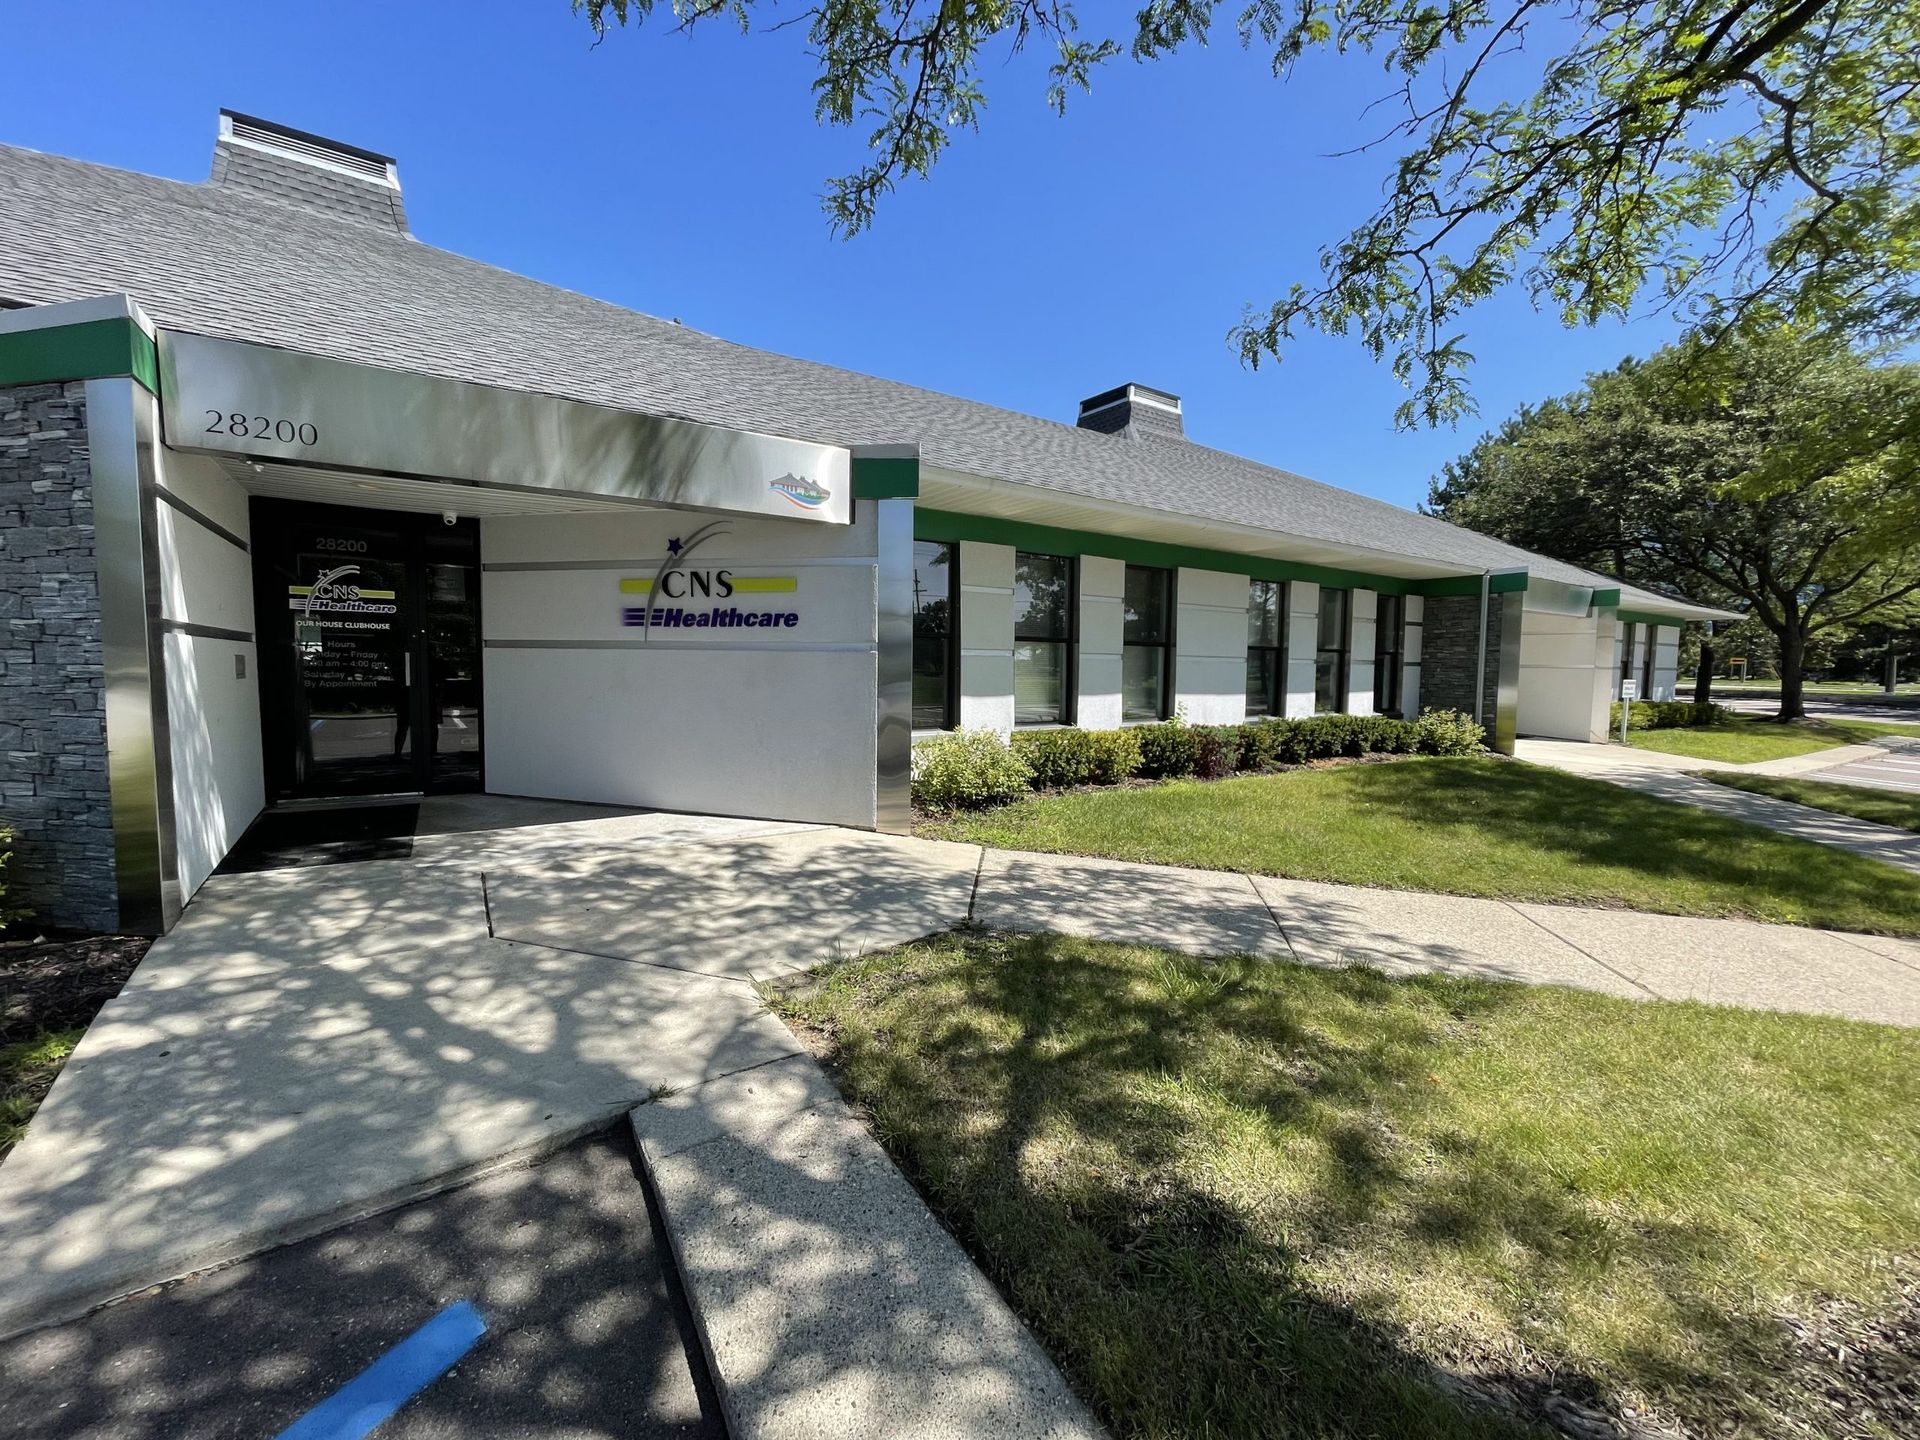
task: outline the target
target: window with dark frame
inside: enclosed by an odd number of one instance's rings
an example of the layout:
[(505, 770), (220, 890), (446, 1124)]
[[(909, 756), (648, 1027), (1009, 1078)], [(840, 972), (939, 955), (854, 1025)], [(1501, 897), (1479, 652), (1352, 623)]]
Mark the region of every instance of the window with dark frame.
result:
[(1315, 676), (1315, 713), (1337, 713), (1345, 708), (1348, 667), (1350, 591), (1323, 587), (1320, 591)]
[(1624, 684), (1632, 678), (1632, 668), (1635, 632), (1637, 627), (1629, 622), (1620, 626), (1620, 666), (1619, 679), (1621, 683), (1621, 693), (1624, 693)]
[(1074, 558), (1016, 550), (1014, 609), (1014, 677), (1015, 725), (1026, 726), (1071, 723), (1073, 702), (1072, 679), (1077, 614)]
[(1640, 688), (1640, 698), (1649, 701), (1654, 699), (1654, 682), (1657, 645), (1657, 628), (1651, 624), (1643, 626), (1645, 638), (1643, 661), (1643, 676)]
[(1284, 715), (1286, 700), (1286, 655), (1287, 585), (1281, 581), (1254, 579), (1249, 582), (1246, 712), (1249, 717)]
[(1170, 693), (1173, 634), (1173, 576), (1170, 570), (1131, 565), (1125, 567), (1123, 608), (1122, 721), (1153, 721), (1167, 718)]
[(1398, 715), (1401, 706), (1402, 655), (1403, 649), (1404, 597), (1381, 595), (1377, 599), (1374, 669), (1374, 709), (1377, 714)]
[(957, 547), (949, 543), (918, 541), (913, 545), (913, 586), (912, 727), (916, 730), (953, 729), (957, 718)]

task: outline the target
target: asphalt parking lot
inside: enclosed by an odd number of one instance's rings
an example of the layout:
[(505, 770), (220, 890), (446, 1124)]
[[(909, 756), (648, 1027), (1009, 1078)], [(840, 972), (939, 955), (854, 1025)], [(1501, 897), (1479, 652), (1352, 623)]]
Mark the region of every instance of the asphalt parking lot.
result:
[(269, 1440), (321, 1407), (382, 1356), (392, 1373), (409, 1337), (463, 1301), (477, 1309), (487, 1328), (437, 1379), (416, 1372), (388, 1397), (405, 1401), (375, 1432), (379, 1440), (494, 1440), (512, 1436), (602, 1440), (724, 1436), (722, 1423), (657, 1221), (642, 1185), (630, 1136), (623, 1125), (545, 1159), (215, 1272), (147, 1292), (80, 1320), (0, 1343), (0, 1433), (23, 1440), (140, 1440), (187, 1436)]

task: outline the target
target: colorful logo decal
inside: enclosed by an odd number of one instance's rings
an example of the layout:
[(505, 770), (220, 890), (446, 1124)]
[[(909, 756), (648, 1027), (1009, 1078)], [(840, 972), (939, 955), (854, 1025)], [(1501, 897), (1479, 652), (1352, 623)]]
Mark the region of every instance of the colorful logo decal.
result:
[(360, 574), (359, 565), (349, 564), (323, 571), (311, 586), (292, 585), (288, 586), (289, 608), (301, 611), (307, 619), (319, 614), (392, 615), (397, 613), (397, 604), (372, 602), (393, 602), (396, 593), (391, 590), (366, 588), (346, 582), (346, 577)]
[(620, 594), (645, 597), (639, 604), (621, 606), (622, 625), (642, 628), (649, 641), (655, 628), (796, 628), (800, 617), (796, 611), (743, 610), (733, 605), (696, 609), (657, 603), (663, 600), (725, 600), (744, 595), (793, 593), (798, 589), (795, 576), (740, 576), (725, 568), (689, 568), (686, 558), (709, 540), (730, 533), (725, 523), (716, 521), (668, 542), (668, 554), (652, 578), (630, 576), (619, 581)]
[(801, 508), (812, 510), (821, 507), (831, 498), (831, 492), (821, 486), (789, 472), (787, 475), (769, 482), (771, 489)]

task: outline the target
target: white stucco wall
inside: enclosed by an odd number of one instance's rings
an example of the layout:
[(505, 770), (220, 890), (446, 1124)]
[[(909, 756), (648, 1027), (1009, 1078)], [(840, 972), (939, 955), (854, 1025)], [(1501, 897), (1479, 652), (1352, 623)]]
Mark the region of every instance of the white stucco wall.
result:
[(1245, 718), (1248, 582), (1244, 575), (1181, 567), (1175, 575), (1176, 602), (1173, 711), (1194, 724), (1237, 724)]
[[(178, 868), (184, 898), (192, 895), (260, 813), (265, 804), (256, 645), (255, 640), (190, 634), (180, 626), (203, 626), (250, 636), (255, 632), (250, 555), (164, 499), (155, 505), (166, 691)], [(203, 457), (162, 451), (158, 468), (159, 487), (241, 540), (249, 539), (247, 494)]]
[(484, 519), (482, 533), (486, 779), (489, 792), (866, 826), (875, 823), (876, 546), (871, 506), (852, 528), (731, 517), (728, 533), (701, 546), (689, 567), (796, 578), (793, 593), (737, 595), (719, 603), (747, 610), (793, 610), (801, 617), (796, 627), (658, 631), (649, 639), (621, 624), (621, 578), (652, 576), (670, 541), (703, 520), (665, 511)]
[(988, 729), (1010, 734), (1014, 718), (1013, 675), (1013, 585), (1015, 552), (1013, 547), (975, 542), (960, 542), (960, 688), (959, 723), (963, 728)]
[(1083, 728), (1097, 730), (1120, 728), (1122, 721), (1122, 652), (1124, 641), (1124, 562), (1106, 557), (1086, 556), (1079, 561), (1079, 642), (1077, 724)]
[(1424, 629), (1424, 596), (1408, 595), (1404, 601), (1403, 662), (1401, 696), (1402, 704), (1401, 713), (1404, 718), (1416, 718), (1420, 712), (1420, 695), (1422, 648)]
[(1290, 717), (1309, 716), (1314, 713), (1315, 693), (1315, 659), (1317, 650), (1319, 587), (1316, 582), (1294, 581), (1288, 584), (1287, 691), (1285, 714)]
[(1370, 589), (1356, 588), (1350, 591), (1349, 654), (1346, 713), (1368, 715), (1374, 713), (1373, 701), (1378, 609), (1378, 593)]

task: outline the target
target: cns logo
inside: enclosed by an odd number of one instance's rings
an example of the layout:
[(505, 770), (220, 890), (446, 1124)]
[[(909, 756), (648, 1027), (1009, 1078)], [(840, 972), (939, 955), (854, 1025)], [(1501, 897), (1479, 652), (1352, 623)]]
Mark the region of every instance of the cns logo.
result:
[(390, 615), (397, 613), (397, 605), (393, 603), (396, 594), (392, 590), (364, 588), (348, 581), (348, 577), (359, 576), (360, 568), (357, 564), (347, 564), (323, 571), (310, 586), (289, 585), (289, 607), (300, 611), (308, 619), (317, 614), (357, 614)]
[(830, 490), (796, 475), (790, 473), (782, 477), (769, 482), (770, 489), (782, 496), (798, 507), (809, 510), (818, 509), (832, 498)]
[(651, 578), (633, 576), (619, 581), (623, 597), (636, 597), (634, 603), (623, 602), (621, 613), (623, 626), (643, 628), (644, 638), (650, 641), (656, 628), (683, 629), (792, 628), (798, 625), (798, 612), (745, 609), (730, 604), (696, 608), (664, 602), (695, 601), (724, 601), (746, 596), (791, 593), (798, 589), (795, 576), (738, 576), (729, 568), (690, 566), (688, 558), (709, 541), (731, 532), (723, 522), (716, 521), (668, 542), (667, 555)]

